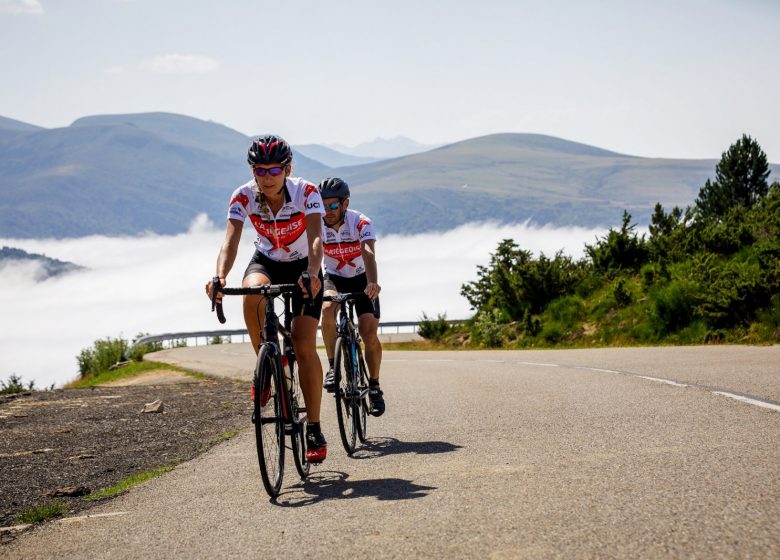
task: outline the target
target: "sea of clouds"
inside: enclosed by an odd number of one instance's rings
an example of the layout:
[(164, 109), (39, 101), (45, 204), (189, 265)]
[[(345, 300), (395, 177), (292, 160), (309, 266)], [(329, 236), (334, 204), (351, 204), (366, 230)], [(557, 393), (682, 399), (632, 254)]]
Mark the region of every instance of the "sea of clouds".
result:
[[(140, 332), (152, 334), (244, 328), (240, 298), (225, 298), (225, 311), (229, 321), (223, 326), (218, 323), (203, 289), (206, 282), (213, 274), (217, 255), (225, 233), (203, 216), (198, 217), (186, 233), (170, 236), (151, 234), (134, 237), (93, 236), (69, 239), (0, 239), (1, 244), (84, 266), (84, 270), (37, 282), (41, 265), (26, 261), (10, 262), (0, 268), (3, 289), (0, 293), (0, 354), (2, 361), (0, 380), (16, 374), (40, 387), (59, 386), (78, 376), (77, 354), (96, 340), (111, 336), (132, 339)], [(524, 225), (468, 224), (447, 232), (379, 238), (376, 246), (384, 321), (416, 321), (425, 312), (430, 318), (444, 313), (450, 320), (471, 317), (468, 303), (459, 293), (462, 284), (476, 279), (477, 265), (486, 265), (501, 239), (513, 238), (521, 248), (550, 256), (559, 250), (574, 257), (582, 257), (585, 242), (591, 243), (605, 230)], [(227, 284), (239, 286), (245, 266), (253, 252), (253, 233), (246, 228), (236, 262)]]

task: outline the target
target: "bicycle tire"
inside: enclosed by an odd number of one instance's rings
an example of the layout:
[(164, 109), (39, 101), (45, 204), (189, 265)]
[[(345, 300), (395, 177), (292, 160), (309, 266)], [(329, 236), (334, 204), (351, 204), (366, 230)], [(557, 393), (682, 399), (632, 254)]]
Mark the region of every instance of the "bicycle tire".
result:
[(359, 399), (356, 403), (356, 412), (357, 434), (361, 443), (365, 443), (367, 436), (367, 421), (369, 409), (368, 395), (369, 385), (369, 378), (366, 365), (361, 346), (360, 344), (356, 345), (358, 361), (358, 376), (356, 385), (360, 395)]
[[(254, 412), (256, 445), (262, 481), (267, 493), (272, 497), (278, 496), (282, 483), (284, 467), (285, 444), (284, 440), (285, 434), (281, 385), (276, 359), (271, 352), (271, 348), (264, 345), (259, 354), (254, 379)], [(263, 396), (264, 386), (268, 391), (266, 397)]]
[(355, 451), (356, 441), (356, 425), (353, 410), (351, 393), (354, 385), (351, 373), (352, 369), (348, 343), (344, 338), (338, 337), (336, 341), (334, 368), (335, 377), (337, 385), (335, 395), (336, 399), (337, 417), (342, 444), (348, 455), (352, 455)]
[(290, 403), (294, 421), (291, 436), (291, 445), (296, 469), (301, 479), (305, 479), (309, 475), (310, 469), (310, 464), (306, 457), (306, 441), (305, 437), (307, 420), (306, 415), (305, 403), (300, 385), (297, 368), (293, 364), (292, 369), (292, 385), (289, 391), (290, 399)]

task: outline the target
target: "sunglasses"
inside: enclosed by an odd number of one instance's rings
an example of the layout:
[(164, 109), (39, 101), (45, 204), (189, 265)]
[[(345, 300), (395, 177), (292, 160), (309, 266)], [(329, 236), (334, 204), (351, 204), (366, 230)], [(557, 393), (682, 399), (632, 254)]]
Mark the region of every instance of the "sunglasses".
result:
[(273, 177), (276, 177), (284, 173), (285, 166), (279, 166), (275, 167), (267, 168), (254, 167), (253, 170), (254, 174), (259, 177), (263, 177), (267, 174)]
[(340, 207), (341, 203), (342, 202), (335, 202), (333, 203), (327, 204), (325, 205), (326, 209), (332, 210), (336, 210)]

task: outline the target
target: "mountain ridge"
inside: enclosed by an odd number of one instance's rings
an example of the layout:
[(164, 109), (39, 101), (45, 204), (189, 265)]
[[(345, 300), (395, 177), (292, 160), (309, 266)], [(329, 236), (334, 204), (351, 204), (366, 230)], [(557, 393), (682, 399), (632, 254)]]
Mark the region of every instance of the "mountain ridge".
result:
[[(346, 167), (331, 167), (305, 157), (295, 146), (294, 173), (316, 183), (329, 176), (340, 176), (350, 183), (353, 207), (372, 217), (380, 234), (447, 230), (469, 222), (521, 223), (529, 220), (541, 224), (601, 227), (618, 224), (625, 208), (639, 224), (647, 223), (656, 201), (667, 207), (691, 205), (705, 180), (713, 177), (717, 160), (642, 158), (541, 134), (501, 133), (464, 140), (419, 153)], [(185, 232), (196, 217), (205, 212), (214, 223), (224, 223), (228, 197), (235, 187), (251, 179), (244, 157), (251, 138), (222, 125), (168, 112), (130, 115), (98, 115), (79, 119), (67, 128), (23, 130), (0, 129), (0, 237), (71, 237), (94, 234), (130, 235), (148, 231), (166, 234)]]

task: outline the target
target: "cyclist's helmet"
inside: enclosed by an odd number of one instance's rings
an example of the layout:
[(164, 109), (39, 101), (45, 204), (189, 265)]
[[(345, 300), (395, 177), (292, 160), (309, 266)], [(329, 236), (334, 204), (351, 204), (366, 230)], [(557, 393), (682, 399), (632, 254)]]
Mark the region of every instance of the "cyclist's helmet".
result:
[(337, 197), (341, 200), (343, 200), (350, 197), (350, 193), (348, 185), (345, 181), (339, 178), (327, 178), (318, 185), (322, 199)]
[(264, 135), (255, 140), (250, 147), (248, 151), (247, 160), (251, 166), (260, 165), (276, 164), (287, 165), (292, 159), (292, 149), (286, 141), (277, 135)]

